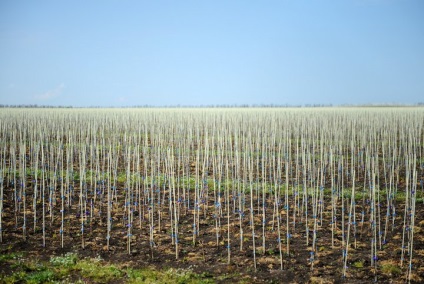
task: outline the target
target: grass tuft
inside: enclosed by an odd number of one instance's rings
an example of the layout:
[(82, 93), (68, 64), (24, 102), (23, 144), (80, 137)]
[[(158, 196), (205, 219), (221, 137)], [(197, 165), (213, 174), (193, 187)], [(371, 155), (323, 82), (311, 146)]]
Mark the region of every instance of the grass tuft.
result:
[(396, 277), (400, 275), (401, 273), (401, 269), (398, 265), (390, 263), (386, 263), (388, 264), (382, 264), (381, 269), (382, 273), (391, 276)]

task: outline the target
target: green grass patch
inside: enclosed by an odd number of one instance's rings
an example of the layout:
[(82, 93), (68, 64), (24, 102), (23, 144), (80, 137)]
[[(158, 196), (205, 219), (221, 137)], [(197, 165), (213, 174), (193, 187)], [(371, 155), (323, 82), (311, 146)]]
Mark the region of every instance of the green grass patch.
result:
[(160, 271), (154, 270), (148, 268), (146, 269), (128, 269), (127, 272), (128, 279), (128, 283), (176, 283), (180, 284), (191, 283), (215, 283), (214, 279), (211, 279), (209, 274), (196, 274), (189, 270), (175, 269), (170, 268), (170, 269), (164, 271)]
[(382, 264), (381, 269), (382, 273), (391, 276), (396, 277), (400, 275), (402, 271), (401, 272), (401, 268), (397, 265), (389, 263), (387, 264)]
[(363, 268), (364, 266), (364, 262), (362, 261), (357, 261), (353, 263), (352, 266), (356, 268)]
[(0, 264), (5, 262), (14, 261), (12, 260), (17, 260), (23, 257), (23, 254), (21, 253), (10, 253), (6, 254), (0, 254)]
[(54, 271), (50, 270), (41, 270), (43, 271), (39, 271), (31, 273), (26, 275), (25, 279), (24, 279), (26, 283), (32, 284), (45, 283), (51, 282), (55, 279), (55, 275)]
[(78, 257), (76, 254), (72, 253), (68, 253), (63, 256), (61, 256), (51, 257), (50, 262), (53, 266), (66, 267), (70, 267), (74, 266), (77, 262), (78, 261)]
[(91, 260), (81, 260), (75, 264), (74, 269), (78, 271), (83, 278), (88, 278), (94, 281), (102, 283), (106, 283), (111, 281), (114, 279), (121, 278), (125, 273), (114, 265), (105, 265), (100, 263), (100, 261), (95, 261)]
[(190, 270), (172, 268), (159, 270), (148, 267), (139, 269), (133, 268), (122, 268), (118, 265), (110, 264), (99, 258), (79, 259), (78, 255), (72, 253), (68, 253), (62, 256), (55, 256), (50, 258), (50, 261), (40, 261), (35, 258), (22, 258), (23, 254), (17, 253), (11, 253), (7, 254), (0, 254), (0, 263), (6, 263), (10, 266), (11, 270), (7, 275), (0, 275), (0, 283), (28, 283), (32, 284), (45, 283), (77, 283), (112, 283), (116, 281), (124, 281), (124, 283), (175, 283), (179, 284), (202, 283), (216, 283), (209, 273), (197, 274)]

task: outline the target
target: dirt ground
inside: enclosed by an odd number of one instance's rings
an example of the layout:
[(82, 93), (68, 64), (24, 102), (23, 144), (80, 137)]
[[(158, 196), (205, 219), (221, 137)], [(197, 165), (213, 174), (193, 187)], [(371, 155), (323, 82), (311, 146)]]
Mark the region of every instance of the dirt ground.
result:
[[(307, 245), (304, 218), (297, 216), (296, 224), (293, 229), (293, 219), (290, 215), (290, 241), (289, 254), (286, 253), (286, 241), (282, 241), (283, 268), (281, 269), (277, 227), (272, 218), (272, 206), (267, 207), (265, 231), (266, 250), (262, 249), (262, 212), (255, 211), (256, 272), (254, 266), (254, 259), (249, 214), (242, 221), (243, 231), (243, 249), (240, 250), (240, 227), (237, 213), (230, 216), (230, 244), (231, 260), (228, 264), (227, 228), (227, 216), (221, 218), (221, 232), (217, 242), (213, 203), (208, 205), (206, 213), (201, 212), (199, 233), (193, 245), (193, 210), (183, 211), (179, 221), (179, 259), (175, 255), (175, 247), (172, 243), (170, 233), (170, 219), (166, 207), (162, 208), (162, 218), (161, 227), (155, 226), (154, 246), (150, 246), (147, 207), (144, 213), (135, 211), (131, 239), (131, 253), (127, 251), (128, 239), (122, 207), (116, 206), (112, 213), (113, 221), (109, 250), (106, 245), (106, 216), (89, 218), (84, 233), (84, 249), (82, 245), (82, 238), (76, 204), (66, 212), (63, 248), (61, 244), (59, 204), (55, 208), (56, 212), (52, 219), (46, 214), (45, 246), (43, 246), (41, 209), (37, 214), (37, 226), (35, 232), (33, 221), (32, 200), (28, 200), (26, 216), (27, 220), (27, 236), (23, 237), (23, 212), (18, 212), (17, 225), (11, 194), (5, 194), (3, 217), (3, 241), (0, 245), (1, 252), (25, 252), (27, 256), (36, 257), (41, 260), (48, 260), (53, 256), (59, 256), (69, 252), (77, 253), (81, 257), (102, 257), (106, 262), (124, 264), (130, 267), (183, 268), (215, 278), (219, 275), (227, 275), (225, 280), (216, 282), (279, 283), (367, 283), (376, 281), (380, 283), (405, 283), (410, 258), (405, 250), (405, 260), (401, 268), (403, 220), (403, 204), (398, 204), (394, 228), (389, 227), (386, 240), (378, 250), (377, 266), (371, 266), (371, 227), (367, 216), (363, 224), (357, 219), (356, 239), (351, 231), (346, 277), (343, 277), (343, 255), (341, 222), (339, 221), (333, 235), (331, 228), (331, 210), (324, 210), (322, 223), (316, 228), (317, 240), (314, 259), (311, 259), (312, 231), (313, 227), (310, 222), (309, 245)], [(417, 222), (414, 228), (413, 259), (411, 283), (421, 283), (424, 279), (424, 220), (424, 205), (417, 202), (416, 209)], [(286, 211), (282, 210), (281, 234), (285, 236)], [(385, 207), (380, 207), (381, 225), (384, 231)], [(361, 212), (363, 206), (358, 204), (356, 209)], [(7, 273), (7, 267), (2, 267), (2, 273)], [(405, 236), (405, 248), (407, 245), (407, 236)], [(332, 246), (332, 236), (334, 236), (334, 246)], [(345, 231), (347, 232), (347, 215)]]

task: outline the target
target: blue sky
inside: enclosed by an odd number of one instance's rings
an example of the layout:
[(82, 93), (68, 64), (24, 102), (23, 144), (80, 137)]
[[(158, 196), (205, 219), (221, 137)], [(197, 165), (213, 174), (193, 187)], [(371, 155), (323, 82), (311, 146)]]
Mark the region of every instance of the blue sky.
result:
[(424, 1), (401, 0), (291, 1), (183, 1), (0, 1), (0, 104), (20, 104), (96, 106), (245, 104), (322, 104), (415, 103), (424, 101)]

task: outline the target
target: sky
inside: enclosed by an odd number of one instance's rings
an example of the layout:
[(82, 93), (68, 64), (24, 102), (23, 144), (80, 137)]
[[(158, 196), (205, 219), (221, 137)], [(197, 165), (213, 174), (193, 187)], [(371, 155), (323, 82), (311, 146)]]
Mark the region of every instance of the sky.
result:
[(29, 104), (82, 107), (95, 106), (174, 106), (263, 104), (288, 105), (323, 104), (412, 104), (424, 101), (424, 1), (420, 0), (313, 0), (245, 1), (227, 0), (163, 1), (159, 0), (143, 1), (116, 0), (112, 1), (39, 1), (5, 0), (0, 2), (0, 104)]

